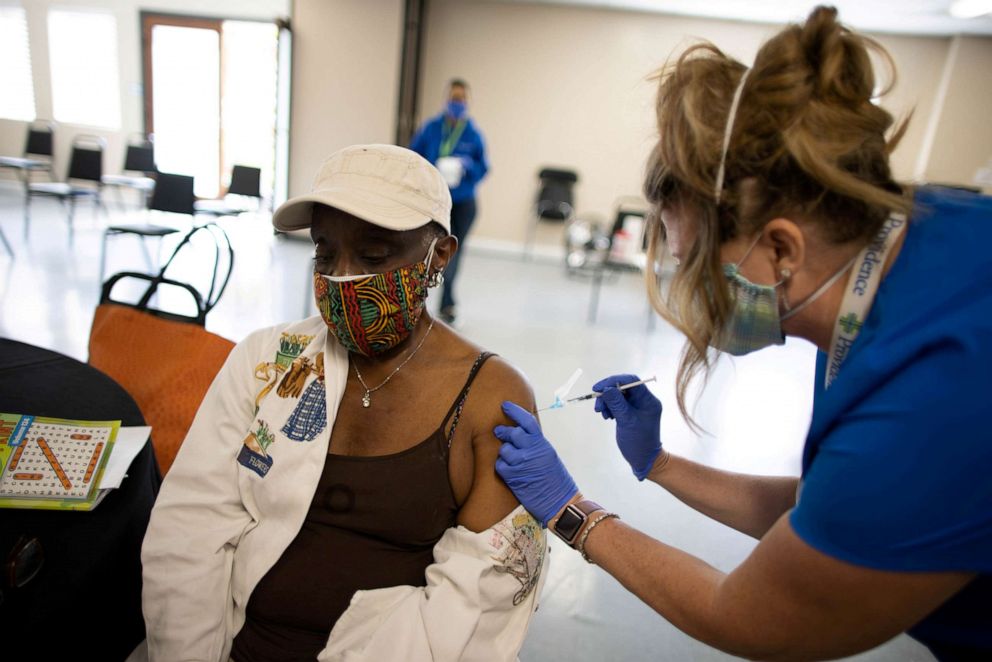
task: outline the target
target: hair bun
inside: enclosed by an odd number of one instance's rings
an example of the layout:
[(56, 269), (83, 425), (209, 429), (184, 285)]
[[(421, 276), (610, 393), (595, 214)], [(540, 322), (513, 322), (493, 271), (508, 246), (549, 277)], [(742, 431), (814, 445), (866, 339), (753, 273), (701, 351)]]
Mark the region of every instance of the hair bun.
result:
[(861, 103), (870, 102), (874, 92), (875, 83), (871, 63), (864, 45), (869, 42), (864, 37), (856, 36), (837, 20), (838, 13), (834, 7), (816, 6), (799, 31), (800, 46), (810, 68), (813, 96), (822, 99), (837, 99), (849, 103)]

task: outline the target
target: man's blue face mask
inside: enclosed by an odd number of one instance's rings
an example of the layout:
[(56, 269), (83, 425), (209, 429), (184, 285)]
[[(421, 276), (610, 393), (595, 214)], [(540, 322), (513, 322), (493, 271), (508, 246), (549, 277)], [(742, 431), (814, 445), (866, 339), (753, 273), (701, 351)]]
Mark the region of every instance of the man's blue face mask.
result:
[(447, 102), (445, 111), (448, 116), (456, 120), (463, 118), (467, 112), (467, 104), (463, 101), (458, 101), (452, 100)]

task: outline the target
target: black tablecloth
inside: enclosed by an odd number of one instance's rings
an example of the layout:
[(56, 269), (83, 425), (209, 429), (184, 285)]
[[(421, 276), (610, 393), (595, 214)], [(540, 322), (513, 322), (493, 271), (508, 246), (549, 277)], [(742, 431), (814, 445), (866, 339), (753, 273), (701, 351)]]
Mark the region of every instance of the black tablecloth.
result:
[[(149, 442), (132, 463), (120, 488), (107, 495), (97, 508), (90, 512), (0, 509), (0, 562), (4, 561), (21, 533), (39, 538), (45, 553), (45, 564), (37, 577), (21, 589), (5, 590), (0, 612), (5, 634), (0, 656), (7, 660), (84, 659), (123, 660), (145, 636), (140, 603), (141, 581), (140, 548), (162, 477)], [(0, 408), (2, 412), (87, 420), (121, 420), (124, 426), (145, 425), (136, 403), (116, 382), (93, 367), (52, 351), (0, 338)], [(25, 650), (10, 649), (20, 641), (31, 646)]]

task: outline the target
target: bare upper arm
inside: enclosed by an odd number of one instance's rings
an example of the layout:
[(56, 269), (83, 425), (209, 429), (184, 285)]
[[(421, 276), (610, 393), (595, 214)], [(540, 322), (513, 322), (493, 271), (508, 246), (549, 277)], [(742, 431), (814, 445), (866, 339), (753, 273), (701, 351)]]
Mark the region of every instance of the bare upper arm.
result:
[(458, 523), (473, 531), (483, 531), (499, 521), (520, 504), (494, 470), (501, 442), (493, 435), (493, 428), (498, 425), (514, 425), (503, 413), (501, 407), (503, 401), (510, 400), (531, 411), (535, 409), (533, 392), (523, 375), (519, 371), (499, 357), (492, 357), (487, 361), (472, 387), (469, 423), (473, 456), (473, 476), (471, 489), (459, 512)]
[(871, 648), (909, 629), (975, 578), (973, 574), (956, 572), (891, 572), (854, 565), (819, 552), (799, 538), (785, 515), (777, 522), (759, 544), (749, 558), (723, 580), (714, 597), (711, 623), (725, 632), (714, 634), (716, 638), (743, 644), (739, 654), (770, 659), (839, 657)]

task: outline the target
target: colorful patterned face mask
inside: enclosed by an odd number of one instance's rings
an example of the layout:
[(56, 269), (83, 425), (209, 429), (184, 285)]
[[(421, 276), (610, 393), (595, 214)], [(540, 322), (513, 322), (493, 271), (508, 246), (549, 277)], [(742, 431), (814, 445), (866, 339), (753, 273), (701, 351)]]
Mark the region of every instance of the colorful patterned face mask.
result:
[(371, 357), (392, 349), (409, 337), (422, 313), (427, 294), (429, 270), (436, 239), (431, 244), (424, 261), (379, 274), (333, 277), (314, 272), (314, 288), (317, 307), (325, 323), (347, 351)]

